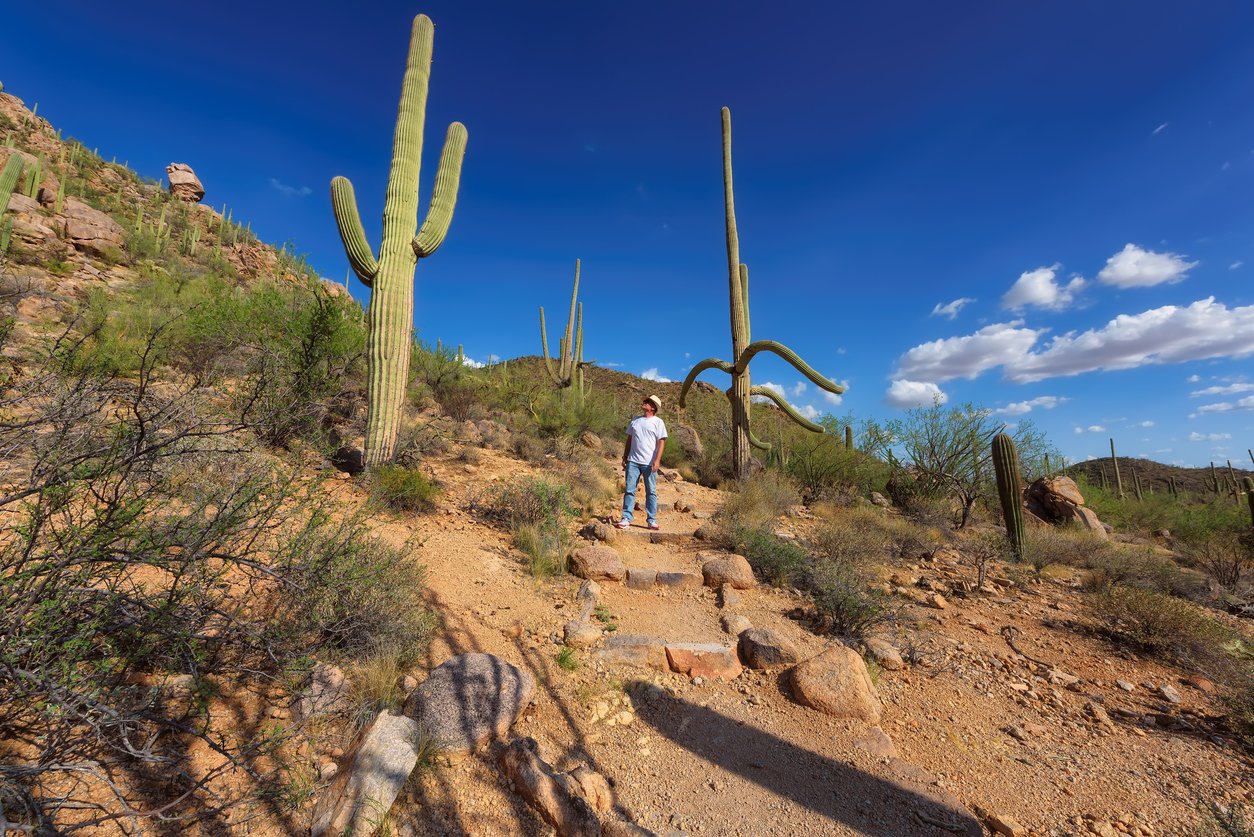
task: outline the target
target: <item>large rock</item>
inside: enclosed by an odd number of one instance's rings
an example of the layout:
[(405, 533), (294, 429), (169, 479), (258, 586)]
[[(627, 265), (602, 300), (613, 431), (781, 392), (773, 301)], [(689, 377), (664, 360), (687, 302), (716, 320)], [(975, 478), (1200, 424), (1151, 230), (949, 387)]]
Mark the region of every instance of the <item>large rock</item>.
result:
[(676, 424), (671, 428), (669, 443), (678, 445), (687, 459), (694, 462), (703, 458), (704, 454), (703, 446), (699, 435), (695, 428), (684, 424)]
[[(716, 557), (706, 561), (702, 565), (702, 573), (705, 585), (712, 587), (722, 587), (725, 583), (736, 589), (749, 589), (756, 586), (756, 581), (752, 568), (745, 557), (733, 554), (721, 557)], [(698, 559), (706, 556), (699, 554)]]
[(62, 213), (57, 219), (59, 233), (76, 248), (100, 255), (106, 255), (121, 249), (125, 239), (123, 228), (109, 216), (72, 197), (66, 197), (64, 203)]
[(470, 653), (453, 657), (434, 669), (409, 697), (404, 706), (404, 714), (418, 722), (424, 734), (434, 741), (441, 751), (452, 753), (468, 753), (490, 740), (502, 737), (530, 702), (536, 686), (533, 675), (494, 655), (479, 653)]
[(1085, 506), (1085, 500), (1074, 481), (1068, 477), (1042, 477), (1033, 482), (1025, 492), (1027, 510), (1033, 515), (1049, 524), (1060, 525), (1077, 523), (1104, 541), (1107, 536), (1106, 529), (1093, 511)]
[(662, 670), (667, 669), (667, 660), (664, 648), (665, 644), (661, 639), (645, 635), (629, 634), (616, 634), (608, 639), (598, 654), (601, 660), (610, 664), (622, 664), (643, 668), (647, 667)]
[(579, 578), (622, 581), (626, 574), (626, 569), (616, 550), (610, 546), (592, 545), (576, 549), (571, 556), (570, 571)]
[(206, 193), (202, 184), (190, 166), (182, 163), (171, 163), (166, 167), (169, 189), (171, 196), (190, 203), (197, 203), (201, 201)]
[(795, 645), (779, 632), (768, 628), (750, 628), (739, 633), (738, 645), (741, 658), (751, 668), (761, 670), (796, 663), (800, 658)]
[(512, 742), (501, 754), (502, 769), (517, 790), (540, 815), (543, 819), (555, 828), (559, 837), (601, 837), (601, 827), (594, 806), (580, 794), (584, 791), (581, 781), (563, 773), (558, 773), (540, 757), (538, 743), (533, 738), (520, 738)]
[(312, 837), (336, 837), (346, 834), (368, 837), (377, 830), (417, 762), (420, 736), (419, 724), (410, 718), (381, 712), (372, 723), (359, 734), (330, 787), (324, 792), (315, 808), (310, 831)]
[(842, 645), (836, 645), (820, 654), (793, 667), (790, 678), (793, 694), (799, 703), (835, 717), (850, 718), (877, 725), (880, 718), (881, 706), (862, 658), (852, 649)]
[(665, 650), (669, 666), (673, 671), (693, 677), (700, 676), (709, 679), (719, 679), (727, 681), (735, 679), (743, 670), (734, 648), (717, 644), (693, 643), (675, 643), (666, 645)]

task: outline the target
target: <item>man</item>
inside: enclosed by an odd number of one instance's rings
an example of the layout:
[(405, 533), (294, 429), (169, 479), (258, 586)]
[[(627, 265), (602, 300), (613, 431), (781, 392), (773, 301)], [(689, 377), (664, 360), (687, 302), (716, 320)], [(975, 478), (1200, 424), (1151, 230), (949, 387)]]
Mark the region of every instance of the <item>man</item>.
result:
[(660, 465), (667, 436), (665, 424), (656, 414), (660, 409), (660, 397), (651, 394), (642, 401), (643, 414), (632, 419), (627, 428), (627, 437), (622, 461), (626, 472), (626, 487), (623, 505), (622, 518), (616, 527), (623, 529), (629, 528), (633, 515), (637, 483), (643, 476), (646, 492), (646, 511), (649, 530), (658, 530), (657, 515), (656, 473)]

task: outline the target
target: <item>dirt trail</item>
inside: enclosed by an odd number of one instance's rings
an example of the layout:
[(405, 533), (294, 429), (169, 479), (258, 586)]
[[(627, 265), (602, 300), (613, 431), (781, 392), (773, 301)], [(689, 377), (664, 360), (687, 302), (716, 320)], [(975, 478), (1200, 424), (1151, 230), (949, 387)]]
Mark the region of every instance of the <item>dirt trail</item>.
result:
[[(880, 672), (877, 687), (885, 706), (882, 726), (897, 754), (885, 755), (873, 727), (820, 714), (795, 703), (781, 674), (748, 671), (732, 682), (695, 682), (668, 671), (605, 665), (592, 649), (578, 652), (579, 669), (567, 672), (556, 663), (562, 626), (573, 616), (577, 578), (538, 581), (527, 575), (507, 536), (471, 516), (465, 498), (490, 482), (531, 473), (529, 465), (488, 449), (474, 468), (452, 459), (434, 463), (446, 491), (435, 514), (389, 520), (380, 530), (395, 541), (417, 538), (430, 575), (427, 596), (443, 620), (427, 666), (466, 651), (494, 652), (534, 673), (539, 683), (536, 700), (513, 730), (538, 739), (542, 756), (560, 770), (586, 763), (612, 782), (619, 814), (664, 835), (673, 830), (716, 835), (868, 835), (872, 837), (982, 833), (971, 812), (980, 809), (1020, 823), (1026, 835), (1089, 834), (1088, 824), (1109, 826), (1114, 834), (1194, 834), (1202, 801), (1239, 798), (1250, 775), (1236, 750), (1196, 729), (1145, 728), (1142, 715), (1170, 711), (1187, 722), (1214, 712), (1210, 696), (1181, 685), (1179, 671), (1117, 656), (1115, 649), (1068, 626), (1080, 606), (1065, 582), (1014, 585), (996, 599), (966, 599), (939, 610), (911, 603), (897, 645), (914, 661), (900, 672)], [(422, 773), (395, 808), (399, 834), (541, 834), (551, 832), (510, 790), (490, 755), (481, 754)], [(720, 627), (717, 594), (711, 588), (630, 590), (625, 584), (603, 583), (601, 600), (620, 634), (646, 634), (670, 641), (734, 642)], [(702, 520), (672, 509), (677, 499), (706, 516), (721, 504), (720, 492), (677, 481), (660, 485), (662, 530), (686, 536), (678, 543), (653, 544), (642, 525), (617, 534), (613, 544), (629, 568), (700, 572), (696, 554), (710, 549), (690, 537)], [(736, 611), (757, 626), (778, 629), (809, 658), (834, 640), (813, 635), (788, 614), (804, 602), (792, 593), (764, 587), (742, 592)], [(1007, 646), (997, 629), (1005, 623), (1021, 628), (1020, 647), (1081, 679), (1079, 687), (1050, 684), (1045, 669), (1033, 670)], [(967, 567), (893, 567), (901, 575), (963, 576)], [(1176, 684), (1184, 703), (1174, 709), (1141, 684)], [(1109, 727), (1096, 723), (1083, 707), (1094, 700), (1112, 711), (1127, 708)], [(1122, 691), (1116, 680), (1137, 684), (1137, 695)]]

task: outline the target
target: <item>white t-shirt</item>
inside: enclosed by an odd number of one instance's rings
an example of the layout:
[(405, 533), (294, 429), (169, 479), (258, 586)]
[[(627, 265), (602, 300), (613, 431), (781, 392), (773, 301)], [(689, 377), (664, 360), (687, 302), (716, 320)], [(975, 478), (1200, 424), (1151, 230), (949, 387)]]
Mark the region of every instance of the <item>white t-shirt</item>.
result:
[(667, 432), (664, 422), (656, 416), (647, 416), (641, 415), (632, 419), (627, 428), (627, 434), (631, 441), (629, 461), (643, 465), (651, 465), (657, 448), (658, 440), (667, 439)]

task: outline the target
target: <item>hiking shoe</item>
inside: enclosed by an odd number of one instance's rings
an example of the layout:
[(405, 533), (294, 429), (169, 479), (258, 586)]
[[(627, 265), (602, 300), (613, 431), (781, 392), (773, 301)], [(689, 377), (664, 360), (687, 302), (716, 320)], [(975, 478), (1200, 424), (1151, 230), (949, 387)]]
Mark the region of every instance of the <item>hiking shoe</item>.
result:
[(660, 530), (660, 526), (656, 523), (651, 523), (647, 525), (649, 530), (658, 531)]
[(623, 529), (628, 529), (630, 526), (630, 521), (624, 519), (615, 524), (616, 528)]

